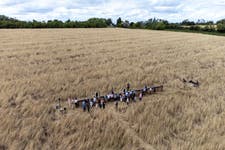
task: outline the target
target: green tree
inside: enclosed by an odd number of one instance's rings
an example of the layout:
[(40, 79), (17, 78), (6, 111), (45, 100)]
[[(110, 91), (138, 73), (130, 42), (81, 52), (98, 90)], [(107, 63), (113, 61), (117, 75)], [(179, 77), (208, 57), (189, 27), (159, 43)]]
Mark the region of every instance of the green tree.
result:
[(224, 24), (225, 24), (225, 19), (222, 19), (218, 21), (217, 20), (216, 24), (221, 24), (219, 23)]
[(117, 20), (116, 26), (118, 27), (122, 27), (122, 19), (119, 17)]
[(135, 23), (133, 22), (131, 22), (129, 26), (131, 28), (135, 28)]
[(64, 27), (67, 28), (72, 28), (73, 26), (73, 25), (70, 19), (69, 19), (64, 23)]
[(134, 25), (135, 28), (140, 28), (138, 29), (143, 28), (144, 28), (145, 25), (144, 22), (140, 21), (138, 23), (137, 21)]
[(154, 29), (159, 30), (165, 30), (166, 28), (166, 24), (163, 22), (157, 22), (155, 25)]
[(107, 26), (112, 26), (113, 24), (111, 17), (110, 19), (109, 17), (106, 21)]
[(191, 21), (190, 21), (187, 19), (186, 19), (182, 21), (181, 24), (182, 25), (195, 25), (195, 22)]
[(217, 31), (220, 32), (225, 33), (225, 24), (221, 23), (220, 23), (218, 24), (217, 25)]
[(98, 18), (90, 18), (90, 20), (89, 18), (87, 22), (86, 22), (88, 26), (86, 27), (98, 28), (102, 28), (107, 27), (107, 24), (106, 19)]

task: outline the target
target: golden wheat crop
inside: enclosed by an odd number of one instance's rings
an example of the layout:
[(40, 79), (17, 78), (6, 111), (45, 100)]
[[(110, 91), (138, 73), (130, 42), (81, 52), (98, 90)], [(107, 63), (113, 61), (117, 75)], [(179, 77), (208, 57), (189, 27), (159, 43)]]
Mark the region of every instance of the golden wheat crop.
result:
[[(179, 33), (160, 31), (117, 29), (43, 29), (41, 30), (0, 30), (0, 149), (74, 149), (91, 150), (100, 149), (104, 150), (135, 149), (198, 149), (225, 150), (225, 38), (221, 37), (188, 33)], [(69, 109), (67, 114), (63, 115), (54, 110), (55, 100), (59, 97), (65, 100), (68, 96), (87, 97), (92, 96), (96, 90), (104, 94), (110, 91), (112, 87), (117, 91), (121, 90), (128, 81), (132, 88), (141, 88), (144, 84), (153, 85), (163, 84), (165, 88), (164, 92), (145, 97), (143, 101), (132, 104), (128, 107), (124, 104), (119, 103), (119, 111), (115, 110), (113, 104), (107, 104), (105, 110), (94, 109), (91, 113), (83, 113), (80, 109), (76, 110)], [(197, 80), (201, 83), (199, 88), (185, 87), (181, 81), (182, 78)], [(67, 107), (66, 101), (63, 105)]]

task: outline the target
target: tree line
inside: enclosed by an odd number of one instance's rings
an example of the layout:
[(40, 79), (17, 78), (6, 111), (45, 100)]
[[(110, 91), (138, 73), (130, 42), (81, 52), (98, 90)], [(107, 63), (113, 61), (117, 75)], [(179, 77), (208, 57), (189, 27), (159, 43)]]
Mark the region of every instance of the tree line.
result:
[(116, 26), (118, 27), (129, 28), (143, 29), (162, 30), (183, 30), (196, 31), (215, 32), (225, 33), (225, 19), (220, 20), (215, 23), (212, 21), (206, 21), (202, 19), (200, 19), (196, 22), (192, 21), (190, 21), (187, 19), (186, 19), (179, 23), (170, 23), (166, 20), (153, 18), (146, 21), (132, 22), (126, 21), (128, 20), (122, 21), (120, 17), (119, 19), (118, 17)]
[(225, 19), (220, 20), (215, 23), (212, 21), (206, 21), (202, 19), (197, 20), (199, 21), (193, 22), (195, 21), (190, 21), (187, 19), (179, 23), (171, 23), (166, 20), (160, 19), (152, 18), (146, 21), (131, 22), (127, 20), (123, 20), (119, 17), (116, 21), (116, 23), (112, 23), (112, 19), (98, 18), (91, 18), (85, 21), (75, 21), (71, 20), (63, 21), (65, 22), (55, 19), (56, 20), (42, 21), (35, 21), (37, 20), (29, 21), (23, 21), (13, 18), (8, 17), (3, 15), (0, 15), (0, 28), (96, 28), (117, 27), (123, 28), (140, 29), (165, 30), (184, 30), (197, 31), (218, 32), (225, 33)]
[(56, 19), (54, 20), (50, 20), (46, 22), (44, 21), (35, 21), (37, 20), (29, 21), (21, 21), (17, 19), (12, 18), (2, 15), (0, 15), (0, 28), (105, 28), (112, 25), (112, 21), (111, 19), (97, 18), (91, 18), (86, 21), (74, 21), (68, 20), (64, 22)]

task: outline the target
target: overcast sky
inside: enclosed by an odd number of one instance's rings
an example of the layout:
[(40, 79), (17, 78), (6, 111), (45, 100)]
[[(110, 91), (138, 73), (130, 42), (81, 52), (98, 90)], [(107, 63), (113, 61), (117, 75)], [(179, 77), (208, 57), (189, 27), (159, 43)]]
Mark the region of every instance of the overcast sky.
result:
[(0, 0), (0, 14), (5, 15), (19, 19), (24, 20), (42, 20), (59, 19), (64, 21), (68, 19), (75, 20), (85, 20), (92, 17), (96, 17), (111, 18), (115, 21), (119, 16), (124, 20), (126, 19), (131, 21), (135, 21), (146, 20), (154, 17), (169, 20), (170, 22), (174, 22), (181, 21), (185, 19), (195, 20), (200, 19), (211, 20), (215, 21), (220, 19), (225, 18), (225, 0)]

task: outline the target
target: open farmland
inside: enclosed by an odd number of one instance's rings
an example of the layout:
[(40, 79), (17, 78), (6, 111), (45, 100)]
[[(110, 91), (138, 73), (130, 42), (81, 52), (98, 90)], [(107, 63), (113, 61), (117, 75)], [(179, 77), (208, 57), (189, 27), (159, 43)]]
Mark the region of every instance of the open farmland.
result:
[[(0, 30), (0, 131), (0, 149), (102, 149), (106, 150), (131, 149), (198, 149), (225, 150), (225, 144), (225, 38), (221, 37), (188, 33), (178, 33), (161, 31), (114, 29), (45, 29), (41, 30)], [(80, 110), (69, 110), (67, 114), (63, 115), (53, 109), (58, 97), (65, 99), (69, 96), (86, 97), (92, 96), (96, 90), (104, 94), (110, 91), (113, 86), (116, 92), (121, 90), (128, 81), (132, 88), (142, 88), (144, 84), (153, 85), (163, 84), (165, 88), (164, 92), (145, 97), (143, 101), (132, 104), (127, 108), (124, 103), (119, 105), (121, 111), (115, 111), (113, 104), (107, 104), (105, 110), (94, 109), (91, 115)], [(197, 80), (201, 83), (199, 88), (187, 87), (181, 82), (182, 78)], [(62, 105), (67, 106), (67, 102)]]

